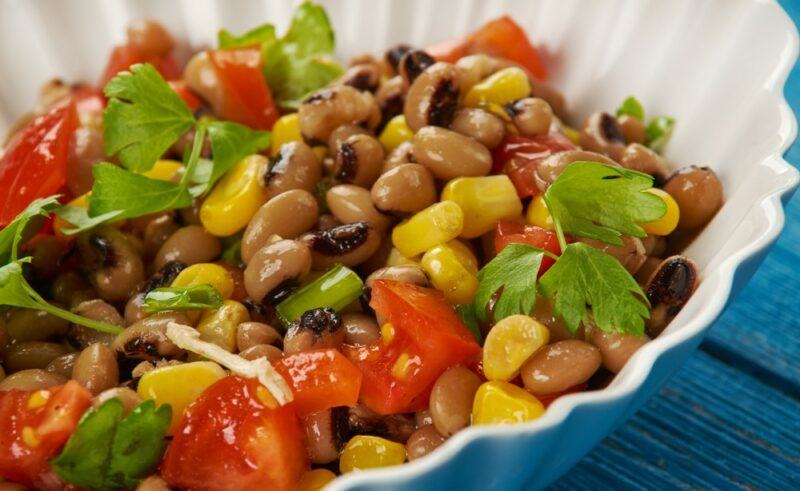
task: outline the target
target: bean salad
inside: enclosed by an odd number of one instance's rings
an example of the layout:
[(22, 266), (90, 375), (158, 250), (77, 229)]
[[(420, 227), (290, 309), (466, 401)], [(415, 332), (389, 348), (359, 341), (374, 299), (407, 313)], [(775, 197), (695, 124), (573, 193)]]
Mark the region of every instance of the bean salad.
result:
[(668, 116), (648, 115), (635, 96), (578, 121), (557, 89), (547, 84), (547, 65), (522, 28), (507, 16), (491, 20), (470, 34), (429, 46), (395, 45), (381, 54), (357, 56), (344, 66), (333, 58), (335, 35), (323, 7), (304, 2), (283, 34), (268, 23), (242, 34), (221, 30), (215, 48), (190, 51), (154, 19), (133, 22), (96, 83), (54, 80), (43, 86), (37, 103), (0, 144), (0, 480), (0, 490), (318, 490), (342, 474), (422, 459), (468, 426), (524, 423), (541, 417), (555, 399), (574, 392), (602, 390), (640, 348), (662, 333), (690, 298), (700, 281), (698, 267), (681, 252), (723, 206), (723, 184), (710, 167), (669, 163), (662, 154), (677, 121)]

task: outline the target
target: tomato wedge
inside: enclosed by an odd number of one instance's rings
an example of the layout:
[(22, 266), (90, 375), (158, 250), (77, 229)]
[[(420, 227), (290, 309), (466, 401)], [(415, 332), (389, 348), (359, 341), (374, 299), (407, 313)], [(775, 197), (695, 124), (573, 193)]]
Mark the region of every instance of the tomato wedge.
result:
[(308, 467), (305, 437), (292, 404), (280, 406), (266, 389), (256, 379), (247, 379), (237, 376), (228, 376), (208, 387), (188, 409), (174, 438), (168, 448), (161, 466), (162, 477), (173, 487), (198, 491), (251, 490), (291, 490)]
[(35, 199), (50, 196), (63, 187), (66, 181), (66, 169), (70, 137), (79, 124), (74, 102), (69, 98), (58, 103), (47, 113), (31, 121), (12, 138), (0, 160), (0, 227), (6, 226), (29, 204)]
[(372, 297), (370, 305), (391, 324), (393, 333), (386, 336), (371, 346), (347, 349), (347, 354), (364, 375), (360, 398), (367, 407), (381, 414), (408, 412), (427, 406), (429, 393), (434, 382), (448, 367), (459, 364), (469, 365), (475, 362), (480, 349), (468, 329), (450, 304), (439, 291), (402, 282), (379, 280), (372, 287)]
[(528, 39), (526, 34), (522, 28), (508, 16), (504, 16), (487, 23), (477, 30), (465, 37), (446, 41), (426, 48), (427, 52), (436, 59), (440, 61), (454, 62), (467, 54), (483, 53), (508, 59), (519, 64), (540, 80), (547, 80), (547, 71), (539, 53)]
[[(546, 250), (556, 255), (560, 255), (561, 251), (557, 236), (553, 231), (540, 227), (532, 225), (526, 225), (514, 222), (500, 221), (497, 225), (495, 236), (495, 252), (498, 253), (507, 245), (511, 243), (518, 243), (527, 244), (540, 249)], [(542, 261), (538, 275), (540, 276), (550, 268), (556, 261), (546, 255)]]
[(92, 394), (75, 381), (70, 381), (63, 385), (36, 391), (8, 391), (0, 392), (0, 477), (37, 489), (63, 489), (63, 483), (50, 469), (48, 461), (58, 453), (76, 427), (79, 420), (83, 414), (91, 405)]
[(261, 70), (261, 50), (254, 47), (245, 47), (235, 49), (215, 50), (209, 51), (209, 57), (215, 68), (223, 90), (221, 107), (215, 108), (223, 119), (231, 120), (261, 130), (270, 130), (278, 117), (278, 112)]
[(122, 45), (114, 48), (111, 53), (99, 85), (103, 87), (120, 72), (127, 70), (133, 65), (139, 63), (151, 63), (162, 76), (167, 80), (173, 80), (181, 78), (181, 69), (173, 55), (158, 57), (147, 56), (143, 55), (129, 45)]
[(357, 402), (361, 386), (362, 376), (360, 371), (343, 355), (335, 349), (323, 349), (301, 352), (287, 356), (278, 361), (274, 365), (276, 369), (287, 381), (291, 387), (294, 395), (294, 401), (297, 412), (301, 417), (312, 413), (339, 406), (354, 406)]
[(543, 159), (557, 152), (575, 149), (575, 147), (567, 137), (557, 133), (530, 137), (518, 135), (508, 135), (492, 153), (493, 161), (492, 173), (498, 173), (502, 172), (508, 175), (517, 190), (519, 196), (523, 199), (541, 193), (535, 182), (535, 172), (538, 165)]

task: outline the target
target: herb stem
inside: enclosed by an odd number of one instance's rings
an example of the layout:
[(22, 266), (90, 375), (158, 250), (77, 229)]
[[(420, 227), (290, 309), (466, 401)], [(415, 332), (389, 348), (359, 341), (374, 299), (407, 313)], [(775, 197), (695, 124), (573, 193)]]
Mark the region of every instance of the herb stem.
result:
[(39, 307), (40, 309), (53, 315), (73, 323), (85, 326), (96, 330), (102, 332), (116, 335), (122, 332), (123, 328), (84, 317), (54, 306), (46, 302), (42, 302)]
[(207, 130), (207, 125), (199, 121), (196, 126), (195, 134), (190, 154), (185, 167), (185, 172), (181, 180), (181, 185), (186, 189), (190, 183), (199, 160)]
[[(562, 225), (557, 217), (551, 213), (551, 216), (559, 244), (562, 254), (566, 250), (567, 244), (563, 230)], [(552, 209), (545, 194), (544, 199), (545, 203), (548, 209)]]

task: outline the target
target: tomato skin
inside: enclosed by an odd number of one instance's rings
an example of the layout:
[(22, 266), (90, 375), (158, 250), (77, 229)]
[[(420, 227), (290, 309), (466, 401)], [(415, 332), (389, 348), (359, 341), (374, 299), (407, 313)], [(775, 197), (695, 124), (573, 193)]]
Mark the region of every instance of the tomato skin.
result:
[[(63, 483), (50, 471), (49, 460), (56, 456), (76, 427), (81, 416), (91, 405), (92, 394), (75, 381), (70, 381), (65, 384), (40, 391), (12, 391), (0, 392), (0, 477), (37, 489), (62, 489)], [(24, 437), (25, 427), (32, 428), (38, 443), (35, 447), (29, 446)], [(46, 401), (42, 406), (30, 408), (29, 403), (35, 392), (41, 393), (36, 398), (46, 397)]]
[(477, 30), (464, 37), (439, 43), (428, 47), (426, 51), (437, 60), (453, 63), (462, 57), (469, 54), (482, 53), (507, 59), (515, 62), (526, 69), (539, 80), (547, 80), (547, 71), (539, 53), (529, 40), (523, 29), (508, 16), (503, 16), (485, 24)]
[(306, 351), (286, 356), (274, 364), (275, 369), (287, 380), (294, 394), (294, 402), (298, 415), (302, 416), (339, 406), (356, 406), (361, 386), (362, 374), (345, 356), (335, 349), (322, 349)]
[(127, 70), (133, 65), (139, 63), (151, 63), (162, 76), (167, 80), (173, 80), (181, 78), (181, 69), (174, 56), (170, 54), (162, 57), (155, 57), (143, 55), (129, 45), (121, 45), (115, 47), (112, 51), (103, 74), (100, 80), (99, 86), (103, 87), (120, 72)]
[[(449, 367), (457, 364), (470, 365), (478, 358), (480, 348), (451, 305), (439, 291), (406, 283), (386, 280), (377, 280), (372, 287), (371, 307), (394, 326), (394, 334), (388, 342), (382, 338), (371, 346), (349, 348), (346, 353), (363, 374), (363, 380), (360, 399), (369, 408), (381, 414), (389, 414), (413, 411), (427, 406), (429, 393), (435, 380)], [(400, 379), (394, 375), (397, 361), (403, 355), (407, 356), (406, 371)]]
[(508, 135), (492, 153), (493, 160), (492, 173), (498, 173), (502, 172), (508, 175), (517, 190), (519, 196), (523, 199), (532, 196), (541, 194), (534, 177), (536, 169), (541, 161), (552, 154), (567, 150), (572, 150), (576, 148), (568, 138), (558, 133), (530, 137), (518, 135)]
[(206, 389), (187, 410), (176, 434), (169, 446), (161, 465), (161, 475), (172, 487), (197, 491), (221, 491), (234, 489), (240, 491), (273, 490), (280, 491), (293, 489), (303, 472), (309, 468), (304, 434), (292, 404), (280, 407), (258, 381), (233, 375), (223, 378)]
[(256, 129), (265, 130), (271, 129), (279, 115), (261, 70), (261, 50), (254, 47), (239, 48), (209, 51), (209, 57), (216, 70), (223, 91), (222, 102), (222, 107), (215, 107), (222, 118), (246, 125)]
[(0, 160), (0, 187), (3, 191), (0, 196), (0, 228), (7, 225), (33, 200), (53, 195), (63, 187), (66, 181), (66, 169), (70, 137), (79, 124), (75, 104), (70, 97), (57, 104), (47, 113), (31, 121), (12, 138)]
[[(513, 222), (500, 221), (497, 225), (494, 242), (495, 246), (495, 252), (498, 253), (510, 243), (516, 243), (527, 244), (537, 248), (545, 250), (557, 255), (561, 255), (561, 249), (555, 232), (544, 228), (532, 225), (525, 225)], [(538, 274), (540, 276), (546, 272), (556, 261), (548, 256), (544, 256)]]
[(203, 106), (203, 101), (189, 89), (183, 80), (170, 80), (168, 83), (173, 90), (178, 94), (187, 106), (193, 113)]

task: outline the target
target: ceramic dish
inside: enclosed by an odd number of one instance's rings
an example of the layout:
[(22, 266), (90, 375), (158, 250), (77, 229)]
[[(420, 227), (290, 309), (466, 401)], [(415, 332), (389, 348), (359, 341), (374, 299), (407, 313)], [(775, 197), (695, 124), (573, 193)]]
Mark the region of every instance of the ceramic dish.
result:
[[(401, 41), (420, 46), (461, 34), (502, 13), (509, 13), (548, 55), (552, 84), (564, 93), (574, 120), (615, 104), (629, 94), (636, 94), (650, 111), (674, 115), (679, 122), (665, 156), (676, 163), (709, 165), (720, 174), (726, 193), (726, 203), (713, 221), (685, 252), (699, 265), (702, 282), (693, 297), (663, 334), (638, 352), (606, 390), (568, 395), (557, 400), (542, 418), (527, 424), (502, 427), (472, 427), (454, 436), (432, 456), (400, 467), (351, 474), (335, 481), (329, 489), (540, 489), (566, 471), (593, 446), (640, 407), (690, 355), (729, 300), (749, 278), (784, 225), (781, 199), (787, 199), (798, 183), (798, 172), (780, 157), (796, 135), (796, 122), (781, 92), (788, 73), (797, 58), (798, 36), (793, 24), (776, 3), (762, 0), (640, 0), (398, 1), (340, 0), (324, 2), (336, 29), (339, 55), (343, 58), (366, 51), (376, 52)], [(70, 80), (90, 79), (101, 71), (107, 49), (124, 37), (124, 28), (131, 19), (145, 16), (160, 19), (175, 35), (196, 47), (210, 44), (220, 26), (237, 32), (269, 20), (284, 28), (296, 3), (260, 0), (168, 2), (154, 0), (70, 2), (3, 0), (0, 4), (0, 133), (33, 103), (38, 86), (55, 74)]]

